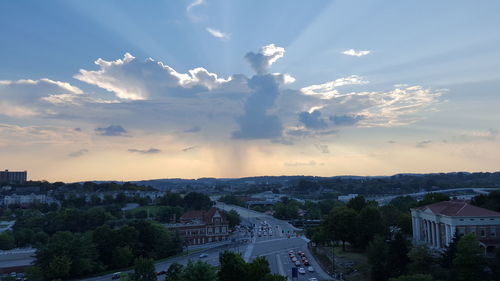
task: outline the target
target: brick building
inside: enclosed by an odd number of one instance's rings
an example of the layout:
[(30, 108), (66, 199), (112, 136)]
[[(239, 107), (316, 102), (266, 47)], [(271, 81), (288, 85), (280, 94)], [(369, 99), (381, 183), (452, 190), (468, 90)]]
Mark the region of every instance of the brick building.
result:
[(207, 211), (191, 211), (187, 212), (180, 217), (180, 223), (166, 225), (168, 228), (179, 233), (187, 245), (198, 245), (213, 242), (227, 240), (229, 235), (229, 228), (225, 213), (217, 208), (213, 207)]

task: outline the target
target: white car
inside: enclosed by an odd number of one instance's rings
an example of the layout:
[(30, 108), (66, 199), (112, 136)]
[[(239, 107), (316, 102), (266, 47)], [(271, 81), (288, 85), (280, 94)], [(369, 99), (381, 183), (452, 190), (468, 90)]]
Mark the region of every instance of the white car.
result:
[(298, 262), (297, 258), (296, 257), (292, 257), (292, 262)]
[(203, 258), (208, 257), (208, 254), (204, 253), (203, 253), (199, 255), (199, 258)]
[(296, 266), (300, 266), (301, 265), (300, 261), (296, 261), (295, 264)]
[(314, 268), (311, 266), (310, 266), (306, 269), (310, 272), (314, 272)]
[(306, 273), (305, 269), (301, 267), (301, 268), (298, 269), (298, 272), (301, 274), (305, 274)]
[(309, 278), (308, 281), (318, 281), (318, 279), (316, 278)]

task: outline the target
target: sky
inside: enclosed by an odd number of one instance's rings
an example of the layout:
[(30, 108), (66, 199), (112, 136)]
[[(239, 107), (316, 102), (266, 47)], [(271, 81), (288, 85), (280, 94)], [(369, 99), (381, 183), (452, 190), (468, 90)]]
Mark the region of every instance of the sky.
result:
[(125, 0), (46, 0), (0, 1), (0, 169), (27, 170), (29, 179), (54, 181), (119, 180), (123, 181), (162, 178), (236, 177), (269, 175), (362, 176), (461, 171), (498, 171), (500, 160), (500, 2), (495, 0), (470, 1), (452, 0), (386, 1), (364, 0), (315, 1), (247, 0), (181, 0), (147, 1)]

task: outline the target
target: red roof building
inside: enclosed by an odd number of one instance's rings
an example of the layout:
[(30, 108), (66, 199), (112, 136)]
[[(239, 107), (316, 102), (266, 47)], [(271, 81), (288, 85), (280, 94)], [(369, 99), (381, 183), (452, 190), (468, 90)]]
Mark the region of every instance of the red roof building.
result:
[(464, 201), (453, 200), (440, 202), (411, 209), (413, 234), (413, 240), (415, 244), (424, 244), (437, 249), (442, 249), (448, 245), (452, 240), (455, 233), (459, 236), (471, 233), (475, 235), (487, 252), (492, 252), (496, 247), (500, 246), (500, 213), (472, 205)]
[(185, 241), (186, 245), (198, 245), (213, 242), (227, 240), (229, 235), (229, 228), (225, 213), (217, 208), (213, 207), (207, 211), (188, 211), (179, 218), (181, 223), (175, 224), (168, 224), (167, 227), (174, 231), (177, 231)]

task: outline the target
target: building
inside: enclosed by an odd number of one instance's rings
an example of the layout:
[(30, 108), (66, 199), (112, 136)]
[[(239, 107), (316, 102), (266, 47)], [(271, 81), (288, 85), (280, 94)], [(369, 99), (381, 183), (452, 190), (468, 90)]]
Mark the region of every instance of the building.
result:
[(213, 207), (207, 211), (191, 211), (187, 212), (180, 217), (180, 223), (165, 225), (170, 229), (177, 232), (184, 240), (187, 245), (198, 245), (213, 242), (227, 240), (229, 235), (229, 226), (224, 212), (214, 207)]
[(27, 171), (14, 171), (14, 172), (7, 170), (3, 171), (0, 171), (0, 183), (25, 183), (27, 180)]
[(411, 209), (413, 234), (413, 242), (416, 244), (423, 244), (436, 249), (442, 249), (450, 243), (455, 235), (462, 236), (470, 233), (475, 234), (480, 243), (484, 248), (486, 253), (493, 253), (496, 247), (500, 247), (500, 213), (472, 205), (464, 201), (452, 200), (454, 201), (445, 201)]
[(17, 205), (26, 206), (35, 203), (51, 203), (55, 201), (50, 197), (49, 197), (44, 194), (36, 194), (32, 193), (30, 194), (13, 194), (4, 196), (0, 201), (0, 203), (6, 206), (11, 205)]

